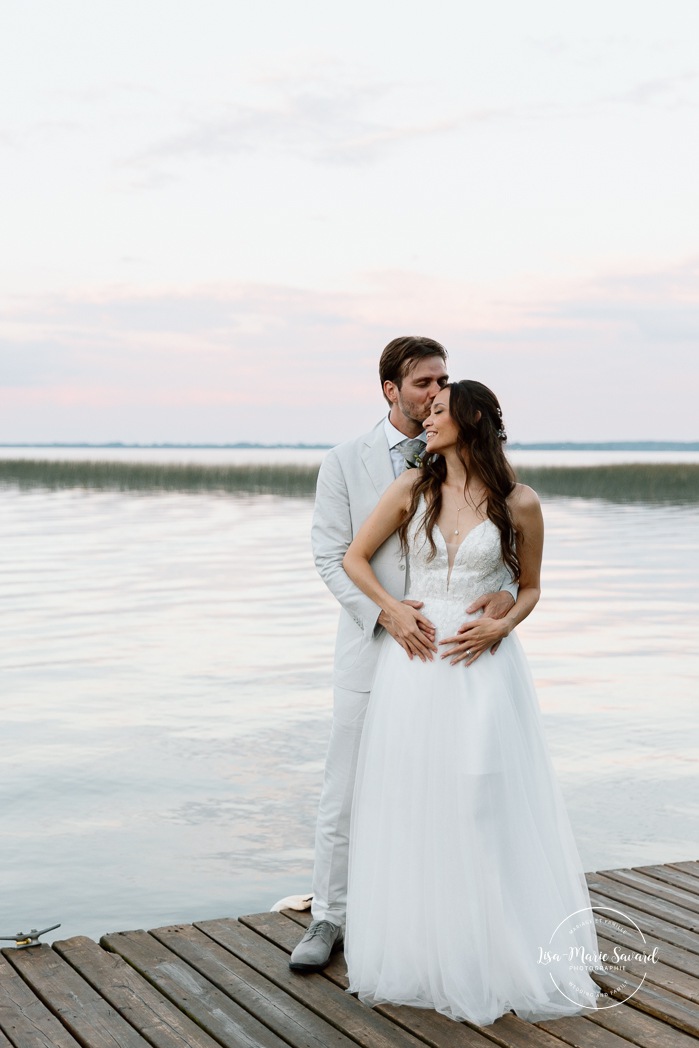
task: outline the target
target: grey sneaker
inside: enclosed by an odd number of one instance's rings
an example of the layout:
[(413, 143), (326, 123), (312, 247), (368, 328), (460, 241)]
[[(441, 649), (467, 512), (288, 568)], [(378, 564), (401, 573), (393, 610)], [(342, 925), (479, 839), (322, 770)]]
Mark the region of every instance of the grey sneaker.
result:
[(342, 928), (326, 920), (313, 920), (302, 939), (292, 952), (289, 962), (289, 968), (295, 971), (308, 972), (320, 971), (328, 964), (333, 949), (337, 948), (342, 945), (343, 937)]

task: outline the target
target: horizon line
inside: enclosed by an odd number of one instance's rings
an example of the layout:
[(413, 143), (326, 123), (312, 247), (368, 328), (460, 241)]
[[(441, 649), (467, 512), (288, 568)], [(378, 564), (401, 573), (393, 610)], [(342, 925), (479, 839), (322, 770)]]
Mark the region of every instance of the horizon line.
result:
[[(278, 450), (282, 449), (297, 450), (327, 450), (338, 445), (329, 443), (282, 442), (265, 444), (255, 442), (205, 443), (155, 442), (146, 443), (114, 441), (97, 443), (76, 441), (68, 442), (0, 442), (0, 448), (84, 448), (107, 449), (111, 448), (136, 449), (199, 449)], [(637, 440), (633, 441), (588, 441), (508, 442), (507, 449), (512, 450), (597, 450), (620, 451), (637, 450), (641, 451), (658, 450), (699, 450), (699, 441), (677, 441)]]

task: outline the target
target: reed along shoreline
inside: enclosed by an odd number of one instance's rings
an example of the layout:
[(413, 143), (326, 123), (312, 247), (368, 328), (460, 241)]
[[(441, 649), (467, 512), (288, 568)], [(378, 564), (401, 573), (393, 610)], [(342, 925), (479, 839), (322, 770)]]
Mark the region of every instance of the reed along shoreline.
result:
[[(0, 459), (0, 487), (24, 490), (87, 490), (150, 494), (169, 493), (269, 494), (292, 497), (314, 497), (318, 465), (286, 464), (244, 464), (219, 466), (200, 464), (167, 464), (86, 460)], [(655, 503), (690, 504), (699, 502), (699, 463), (635, 463), (588, 466), (550, 466), (522, 467), (517, 470), (519, 480), (533, 487), (541, 496), (601, 499), (617, 503)]]

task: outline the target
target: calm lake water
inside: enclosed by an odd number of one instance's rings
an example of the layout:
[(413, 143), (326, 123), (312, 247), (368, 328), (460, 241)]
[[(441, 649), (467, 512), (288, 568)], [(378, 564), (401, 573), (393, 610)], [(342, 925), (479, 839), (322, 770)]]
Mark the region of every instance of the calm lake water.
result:
[[(62, 921), (59, 938), (261, 911), (285, 894), (309, 891), (315, 814), (330, 719), (330, 676), (337, 607), (314, 571), (309, 548), (311, 501), (281, 497), (48, 491), (0, 490), (3, 600), (0, 609), (0, 727), (3, 748), (0, 783), (3, 835), (0, 934)], [(616, 506), (595, 500), (554, 499), (545, 501), (547, 531), (543, 601), (519, 631), (533, 664), (549, 739), (586, 869), (697, 858), (699, 741), (696, 712), (699, 672), (699, 532), (696, 507)]]

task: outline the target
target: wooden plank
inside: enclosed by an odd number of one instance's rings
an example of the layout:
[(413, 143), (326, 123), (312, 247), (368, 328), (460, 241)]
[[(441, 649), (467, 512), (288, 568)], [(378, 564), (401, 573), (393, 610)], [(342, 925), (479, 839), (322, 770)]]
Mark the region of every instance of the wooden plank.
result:
[(148, 1042), (106, 1002), (54, 951), (47, 944), (29, 949), (6, 950), (5, 956), (26, 983), (81, 1044), (96, 1048), (148, 1048)]
[[(695, 1037), (699, 1037), (699, 1011), (694, 1003), (667, 990), (646, 982), (627, 1000), (631, 1006), (663, 1020), (665, 1022)], [(596, 972), (595, 981), (611, 996), (616, 996), (621, 1000), (626, 1001), (629, 992), (627, 983), (610, 972)]]
[(699, 877), (699, 861), (689, 861), (685, 862), (671, 863), (669, 865), (676, 869), (686, 873), (692, 876)]
[[(650, 963), (629, 959), (622, 962), (618, 967), (630, 974), (632, 983), (636, 979), (641, 980), (645, 977), (646, 982), (665, 989), (696, 1003), (699, 1003), (699, 980), (678, 969), (671, 967), (659, 960), (654, 963)], [(598, 942), (600, 950), (611, 954), (614, 943), (602, 936), (598, 936)], [(625, 952), (632, 952), (627, 949)]]
[(651, 953), (656, 948), (658, 952), (658, 959), (665, 964), (689, 975), (699, 978), (699, 954), (689, 952), (659, 939), (651, 934), (644, 934), (643, 941), (631, 926), (627, 932), (607, 921), (601, 923), (598, 919), (597, 924), (598, 935), (627, 950), (637, 950), (642, 952)]
[(668, 884), (633, 870), (617, 870), (615, 871), (605, 871), (605, 877), (637, 889), (650, 895), (699, 914), (699, 894)]
[(622, 904), (629, 903), (642, 911), (662, 919), (681, 928), (696, 932), (699, 928), (699, 915), (681, 907), (656, 898), (642, 891), (596, 873), (588, 878), (588, 886), (590, 890)]
[[(79, 1048), (78, 1043), (49, 1009), (37, 997), (3, 956), (0, 960), (0, 1029), (6, 1041), (0, 1041), (0, 1045), (11, 1043), (22, 1048)], [(3, 950), (3, 955), (15, 952), (13, 949)]]
[[(627, 902), (623, 902), (623, 911), (617, 911), (615, 918), (620, 924), (630, 924), (634, 921), (645, 934), (651, 935), (663, 942), (673, 944), (695, 954), (699, 954), (699, 934), (682, 929), (675, 925), (637, 909)], [(593, 891), (589, 894), (594, 907), (598, 909), (605, 906), (615, 906), (615, 901), (602, 896)]]
[(221, 1044), (231, 1048), (283, 1048), (283, 1042), (257, 1019), (239, 1006), (144, 930), (105, 935), (101, 941), (102, 945), (122, 957), (176, 1006)]
[(684, 1033), (668, 1025), (661, 1020), (627, 1004), (619, 1004), (618, 1006), (602, 1008), (589, 1015), (590, 1020), (619, 1035), (640, 1048), (696, 1048), (696, 1040)]
[(684, 889), (699, 895), (699, 877), (688, 874), (668, 865), (655, 865), (633, 868), (638, 872)]
[[(513, 1015), (504, 1016), (485, 1028), (468, 1023), (458, 1024), (435, 1011), (386, 1004), (377, 1006), (374, 1010), (385, 1015), (403, 1028), (431, 1044), (451, 1046), (464, 1043), (482, 1048), (486, 1039), (507, 1048), (560, 1048), (560, 1044), (546, 1031)], [(286, 910), (283, 915), (289, 918), (287, 927), (277, 920), (271, 921), (268, 914), (253, 915), (249, 918), (240, 918), (246, 923), (249, 919), (253, 926), (288, 954), (298, 940), (300, 928), (310, 923), (309, 914)], [(343, 955), (339, 952), (333, 955), (322, 974), (344, 991), (348, 985), (346, 965)]]
[(53, 943), (53, 949), (75, 970), (145, 1038), (156, 1048), (220, 1048), (219, 1043), (210, 1037), (140, 975), (118, 955), (108, 952), (87, 937), (76, 937)]
[(514, 1015), (505, 1015), (483, 1031), (499, 1043), (517, 1048), (529, 1044), (534, 1045), (543, 1043), (541, 1039), (545, 1036), (549, 1045), (556, 1045), (561, 1048), (561, 1042), (571, 1045), (575, 1048), (629, 1048), (629, 1042), (613, 1033), (603, 1030), (591, 1023), (586, 1015), (568, 1017), (531, 1024), (520, 1019)]
[[(7, 1038), (4, 1033), (0, 1029), (0, 1048), (15, 1048), (12, 1044)], [(46, 1045), (46, 1041), (44, 1041), (43, 1044)]]
[(629, 1042), (627, 1038), (619, 1034), (591, 1021), (586, 1017), (572, 1017), (542, 1022), (535, 1024), (540, 1028), (547, 1031), (576, 1048), (629, 1048)]
[[(247, 964), (264, 975), (291, 996), (311, 1009), (331, 1025), (341, 1030), (350, 1038), (366, 1048), (423, 1048), (424, 1042), (398, 1028), (376, 1009), (368, 1009), (353, 997), (340, 991), (320, 973), (301, 974), (292, 972), (288, 966), (288, 954), (246, 924), (251, 918), (245, 917), (237, 921), (230, 919), (196, 922), (195, 926)], [(289, 923), (283, 915), (276, 913), (262, 916), (284, 923)], [(452, 1023), (453, 1028), (459, 1030), (458, 1024)]]
[(243, 962), (191, 924), (151, 930), (151, 934), (219, 989), (247, 1010), (253, 1013), (268, 1027), (295, 1048), (353, 1048), (354, 1042)]

